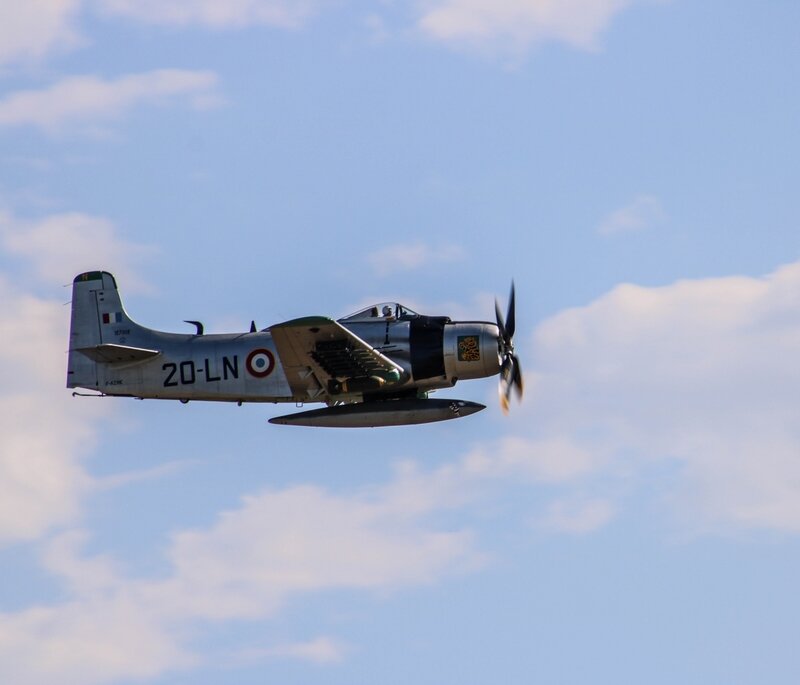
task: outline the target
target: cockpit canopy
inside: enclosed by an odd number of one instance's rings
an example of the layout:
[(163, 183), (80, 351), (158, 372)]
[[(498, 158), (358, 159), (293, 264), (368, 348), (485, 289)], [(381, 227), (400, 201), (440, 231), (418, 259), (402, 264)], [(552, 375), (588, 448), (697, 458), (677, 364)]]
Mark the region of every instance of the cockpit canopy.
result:
[(420, 317), (420, 315), (414, 311), (396, 302), (383, 302), (365, 308), (338, 320), (351, 322), (360, 321), (393, 320), (408, 320)]

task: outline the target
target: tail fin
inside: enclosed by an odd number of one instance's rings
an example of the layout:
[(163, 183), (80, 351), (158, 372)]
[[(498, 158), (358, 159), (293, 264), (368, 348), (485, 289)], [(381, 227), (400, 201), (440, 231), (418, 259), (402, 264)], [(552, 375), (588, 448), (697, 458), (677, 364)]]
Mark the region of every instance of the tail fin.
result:
[(104, 271), (93, 271), (79, 274), (73, 281), (71, 321), (67, 378), (67, 387), (98, 388), (97, 350), (107, 345), (117, 346), (132, 342), (140, 345), (149, 330), (133, 322), (123, 308), (115, 280), (112, 274)]

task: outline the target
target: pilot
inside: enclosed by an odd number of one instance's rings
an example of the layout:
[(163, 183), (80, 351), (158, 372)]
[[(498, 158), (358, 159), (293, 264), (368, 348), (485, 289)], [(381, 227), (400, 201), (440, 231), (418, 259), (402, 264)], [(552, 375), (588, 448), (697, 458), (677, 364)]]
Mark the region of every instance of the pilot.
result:
[(394, 318), (393, 308), (392, 307), (388, 305), (384, 305), (383, 308), (382, 312), (383, 316), (384, 317), (389, 320), (393, 320)]

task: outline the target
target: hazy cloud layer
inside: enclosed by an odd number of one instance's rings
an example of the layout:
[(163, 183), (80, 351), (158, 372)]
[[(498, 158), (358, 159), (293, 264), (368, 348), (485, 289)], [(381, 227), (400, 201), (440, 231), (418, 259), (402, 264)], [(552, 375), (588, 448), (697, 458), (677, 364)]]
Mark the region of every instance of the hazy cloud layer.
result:
[[(112, 222), (104, 218), (77, 212), (54, 214), (31, 220), (21, 218), (0, 209), (0, 243), (6, 253), (26, 262), (28, 266), (27, 270), (39, 283), (53, 286), (71, 283), (74, 276), (84, 271), (103, 269), (107, 270), (124, 279), (127, 289), (140, 290), (147, 287), (137, 275), (135, 265), (152, 253), (153, 249), (120, 239)], [(31, 278), (26, 285), (31, 286)]]
[(368, 255), (367, 260), (376, 275), (386, 276), (401, 272), (410, 271), (433, 265), (450, 263), (462, 260), (466, 257), (463, 248), (457, 245), (441, 245), (435, 246), (422, 242), (396, 244), (380, 249)]
[[(328, 0), (144, 0), (26, 0), (26, 2), (6, 3), (0, 23), (0, 64), (44, 59), (56, 51), (70, 49), (90, 42), (90, 36), (82, 36), (77, 26), (81, 15), (90, 13), (106, 20), (133, 20), (146, 24), (180, 27), (198, 26), (219, 30), (227, 30), (258, 26), (292, 30), (300, 28), (325, 10), (343, 4)], [(417, 4), (416, 27), (431, 39), (459, 47), (518, 54), (543, 41), (560, 41), (582, 50), (595, 49), (601, 35), (615, 15), (637, 0), (431, 0)], [(379, 42), (402, 28), (400, 19), (390, 22), (378, 12), (388, 8), (379, 7), (367, 16), (366, 23), (372, 42)]]
[(45, 89), (14, 92), (0, 100), (0, 126), (33, 126), (50, 133), (72, 133), (89, 132), (99, 125), (121, 116), (133, 108), (144, 104), (153, 105), (182, 101), (194, 107), (204, 107), (220, 102), (216, 92), (217, 76), (214, 72), (173, 69), (159, 69), (148, 72), (123, 76), (112, 80), (106, 80), (92, 75), (68, 77)]
[(631, 4), (635, 0), (436, 0), (426, 4), (426, 10), (419, 20), (419, 28), (431, 38), (457, 46), (503, 52), (521, 52), (538, 43), (548, 40), (560, 41), (580, 49), (595, 49), (600, 36), (615, 15)]
[(266, 25), (284, 28), (295, 28), (301, 25), (325, 6), (331, 4), (329, 0), (229, 0), (222, 2), (215, 0), (100, 0), (100, 5), (104, 11), (129, 17), (148, 23), (181, 25), (196, 24), (217, 28), (239, 28), (256, 24)]

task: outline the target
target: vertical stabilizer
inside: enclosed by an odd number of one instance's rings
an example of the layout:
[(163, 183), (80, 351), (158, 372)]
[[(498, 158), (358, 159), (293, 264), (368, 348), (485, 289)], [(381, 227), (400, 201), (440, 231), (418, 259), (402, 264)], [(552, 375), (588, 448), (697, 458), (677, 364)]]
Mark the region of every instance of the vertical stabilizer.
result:
[(74, 280), (73, 285), (67, 380), (67, 387), (99, 388), (99, 381), (97, 363), (88, 355), (101, 344), (120, 342), (119, 331), (123, 329), (129, 334), (144, 330), (129, 318), (122, 305), (115, 279), (112, 274), (102, 271), (93, 271), (80, 274)]

